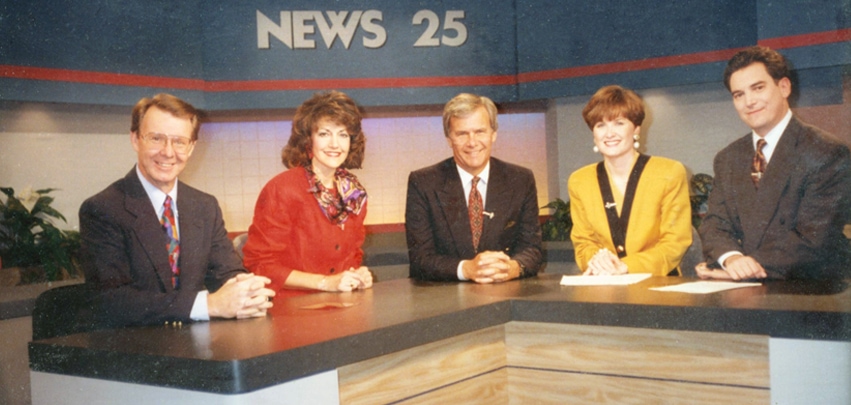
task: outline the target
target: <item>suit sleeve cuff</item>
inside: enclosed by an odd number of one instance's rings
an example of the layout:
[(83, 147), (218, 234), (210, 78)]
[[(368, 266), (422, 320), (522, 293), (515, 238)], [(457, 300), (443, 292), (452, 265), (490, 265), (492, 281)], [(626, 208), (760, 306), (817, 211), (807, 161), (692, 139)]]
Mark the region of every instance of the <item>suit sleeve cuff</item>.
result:
[(207, 302), (208, 292), (207, 290), (203, 290), (198, 292), (191, 310), (190, 318), (195, 321), (209, 321), (210, 319), (208, 307)]
[(718, 263), (722, 268), (722, 269), (726, 270), (724, 263), (729, 257), (736, 255), (742, 255), (744, 254), (738, 251), (731, 251), (721, 255), (718, 259)]

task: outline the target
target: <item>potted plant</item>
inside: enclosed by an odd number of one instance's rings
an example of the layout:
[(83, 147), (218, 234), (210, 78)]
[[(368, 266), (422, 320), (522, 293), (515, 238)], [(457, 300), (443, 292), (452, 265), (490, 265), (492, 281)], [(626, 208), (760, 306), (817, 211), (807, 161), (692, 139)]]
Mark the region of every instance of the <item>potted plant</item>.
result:
[(6, 196), (6, 202), (0, 202), (0, 256), (3, 268), (18, 268), (20, 272), (20, 284), (58, 280), (79, 275), (76, 262), (76, 258), (80, 245), (79, 232), (60, 230), (51, 222), (51, 218), (66, 221), (65, 216), (50, 206), (55, 199), (47, 194), (57, 189), (52, 188), (36, 190), (27, 189), (21, 196), (16, 196), (13, 188), (0, 188)]
[(703, 218), (706, 214), (708, 209), (708, 199), (713, 187), (713, 177), (710, 175), (702, 173), (693, 175), (690, 181), (690, 187), (693, 194), (691, 194), (690, 199), (692, 215), (692, 223), (695, 228), (699, 228)]
[(542, 207), (554, 210), (551, 216), (541, 225), (542, 229), (542, 239), (545, 241), (564, 241), (569, 240), (570, 234), (572, 227), (572, 220), (570, 212), (570, 204), (558, 198)]

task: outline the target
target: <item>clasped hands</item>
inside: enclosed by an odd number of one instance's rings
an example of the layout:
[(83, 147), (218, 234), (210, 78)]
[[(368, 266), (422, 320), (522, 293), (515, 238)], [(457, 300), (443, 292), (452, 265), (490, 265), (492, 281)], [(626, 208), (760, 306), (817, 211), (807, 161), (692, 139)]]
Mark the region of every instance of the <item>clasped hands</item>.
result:
[(601, 247), (588, 262), (588, 266), (583, 275), (618, 275), (627, 274), (628, 270), (627, 265), (621, 261), (619, 257), (609, 250)]
[(700, 279), (733, 280), (737, 281), (748, 279), (757, 279), (766, 278), (767, 274), (764, 268), (753, 257), (736, 254), (726, 259), (724, 263), (724, 269), (710, 269), (704, 261), (695, 266), (695, 270)]
[(366, 266), (360, 266), (358, 269), (352, 268), (336, 275), (332, 276), (325, 276), (319, 285), (319, 290), (337, 292), (348, 292), (359, 289), (367, 289), (372, 287), (373, 282), (373, 278), (371, 273)]
[(207, 297), (208, 311), (211, 318), (236, 318), (240, 319), (254, 317), (262, 317), (266, 315), (266, 311), (273, 306), (272, 299), (275, 295), (275, 291), (265, 287), (272, 281), (268, 278), (250, 273), (242, 273), (228, 280), (217, 291), (209, 293)]
[(515, 261), (510, 259), (508, 255), (500, 251), (486, 251), (478, 253), (472, 260), (465, 260), (462, 264), (462, 269), (464, 277), (477, 283), (495, 283), (507, 281), (516, 278), (520, 277), (520, 265)]

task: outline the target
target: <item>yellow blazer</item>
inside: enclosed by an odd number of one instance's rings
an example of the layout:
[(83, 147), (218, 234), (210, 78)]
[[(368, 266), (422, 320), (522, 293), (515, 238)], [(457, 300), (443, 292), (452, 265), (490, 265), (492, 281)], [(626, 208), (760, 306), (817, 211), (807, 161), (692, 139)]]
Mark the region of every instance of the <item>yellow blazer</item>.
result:
[[(691, 217), (689, 194), (686, 171), (682, 164), (670, 159), (653, 156), (648, 161), (637, 185), (626, 234), (626, 256), (621, 259), (627, 266), (629, 273), (652, 273), (656, 275), (665, 275), (678, 266), (685, 252), (692, 242)], [(571, 237), (574, 246), (576, 263), (583, 271), (587, 269), (588, 262), (599, 249), (604, 248), (616, 253), (612, 239), (597, 178), (596, 163), (578, 169), (568, 178), (568, 188), (573, 225)], [(617, 192), (613, 185), (613, 192)]]

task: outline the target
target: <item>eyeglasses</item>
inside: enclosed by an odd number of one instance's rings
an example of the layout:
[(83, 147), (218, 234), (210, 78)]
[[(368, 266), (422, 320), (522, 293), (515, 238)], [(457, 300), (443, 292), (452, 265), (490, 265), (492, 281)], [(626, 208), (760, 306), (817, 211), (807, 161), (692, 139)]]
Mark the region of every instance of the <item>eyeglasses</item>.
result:
[(178, 136), (171, 136), (164, 134), (151, 132), (141, 137), (150, 145), (155, 146), (158, 148), (165, 148), (170, 139), (172, 147), (175, 153), (182, 154), (187, 154), (193, 149), (195, 142), (186, 137)]

